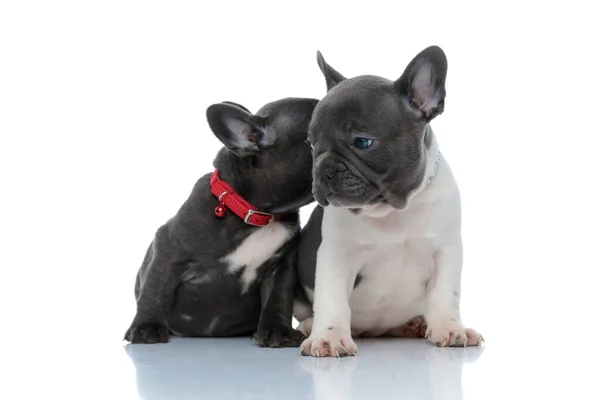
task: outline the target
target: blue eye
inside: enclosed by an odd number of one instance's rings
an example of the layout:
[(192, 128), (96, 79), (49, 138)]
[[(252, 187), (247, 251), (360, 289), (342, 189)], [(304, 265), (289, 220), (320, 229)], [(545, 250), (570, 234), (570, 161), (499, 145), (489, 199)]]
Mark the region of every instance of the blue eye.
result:
[(373, 140), (371, 139), (366, 138), (362, 137), (356, 137), (353, 142), (353, 146), (358, 149), (364, 149), (369, 147), (373, 144)]

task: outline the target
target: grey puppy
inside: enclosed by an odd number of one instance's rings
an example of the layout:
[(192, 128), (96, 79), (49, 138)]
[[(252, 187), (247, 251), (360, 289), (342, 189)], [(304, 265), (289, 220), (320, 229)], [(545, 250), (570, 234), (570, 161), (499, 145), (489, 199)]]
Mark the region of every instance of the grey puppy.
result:
[(215, 104), (207, 108), (207, 120), (214, 134), (224, 145), (214, 160), (215, 171), (202, 176), (195, 185), (189, 197), (174, 216), (158, 229), (139, 270), (135, 286), (137, 313), (124, 339), (134, 343), (152, 343), (167, 342), (170, 335), (223, 337), (252, 335), (253, 341), (260, 346), (275, 347), (298, 346), (304, 335), (291, 327), (294, 288), (296, 284), (295, 255), (299, 231), (299, 208), (313, 201), (311, 190), (312, 157), (306, 138), (309, 121), (317, 100), (305, 98), (285, 98), (265, 105), (254, 115), (241, 105), (230, 102)]

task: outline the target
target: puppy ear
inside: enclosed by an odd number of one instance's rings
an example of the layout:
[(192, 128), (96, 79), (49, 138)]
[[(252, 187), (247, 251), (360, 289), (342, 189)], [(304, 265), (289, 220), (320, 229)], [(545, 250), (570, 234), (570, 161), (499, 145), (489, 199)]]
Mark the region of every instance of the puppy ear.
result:
[(228, 148), (237, 154), (241, 156), (258, 153), (261, 147), (272, 144), (274, 140), (267, 132), (263, 118), (253, 115), (244, 108), (230, 102), (217, 103), (208, 107), (206, 114), (209, 125), (216, 137)]
[(241, 109), (249, 113), (251, 112), (248, 109), (242, 105), (241, 104), (230, 101), (225, 101), (221, 102), (224, 104), (228, 104), (236, 106)]
[(419, 53), (408, 65), (403, 74), (394, 84), (396, 89), (402, 98), (403, 102), (407, 107), (417, 118), (426, 120), (428, 122), (444, 111), (445, 94), (445, 82), (447, 71), (447, 60), (442, 48), (435, 46), (431, 46)]
[(328, 64), (326, 62), (320, 51), (317, 51), (317, 60), (319, 67), (324, 75), (326, 80), (327, 90), (331, 90), (335, 86), (342, 81), (347, 79), (334, 69)]

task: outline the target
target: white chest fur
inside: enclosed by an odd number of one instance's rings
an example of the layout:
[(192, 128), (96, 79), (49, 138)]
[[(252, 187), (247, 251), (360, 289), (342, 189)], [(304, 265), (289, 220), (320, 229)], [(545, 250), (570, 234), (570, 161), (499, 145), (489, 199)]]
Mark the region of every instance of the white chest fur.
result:
[(362, 278), (360, 283), (352, 293), (349, 302), (352, 314), (351, 321), (353, 331), (357, 333), (369, 331), (381, 334), (393, 327), (401, 325), (414, 317), (425, 313), (427, 285), (432, 276), (434, 270), (433, 255), (433, 246), (426, 242), (415, 244), (411, 242), (372, 246), (369, 256), (363, 258), (364, 264), (359, 272)]
[(256, 277), (257, 269), (274, 255), (292, 235), (293, 231), (281, 222), (275, 222), (270, 225), (257, 229), (247, 237), (244, 240), (233, 252), (224, 257), (221, 261), (227, 264), (229, 273), (235, 273), (243, 268), (243, 272), (241, 276), (242, 292), (245, 292)]
[(430, 186), (413, 199), (406, 211), (393, 210), (390, 206), (381, 205), (356, 215), (344, 209), (326, 208), (323, 221), (323, 245), (334, 247), (337, 254), (343, 254), (362, 279), (350, 295), (351, 325), (353, 334), (368, 332), (377, 336), (426, 312), (428, 284), (436, 278), (435, 254), (441, 247), (460, 240), (460, 197), (450, 170), (442, 160), (440, 172)]

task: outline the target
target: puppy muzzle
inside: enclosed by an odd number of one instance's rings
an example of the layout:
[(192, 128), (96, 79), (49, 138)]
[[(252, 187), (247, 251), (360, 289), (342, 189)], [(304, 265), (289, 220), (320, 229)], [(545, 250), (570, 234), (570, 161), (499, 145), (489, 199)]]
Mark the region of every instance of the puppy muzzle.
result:
[(343, 161), (330, 157), (320, 159), (314, 169), (313, 194), (316, 201), (322, 206), (326, 206), (330, 204), (337, 206), (359, 206), (366, 203), (369, 197), (369, 183), (361, 176), (355, 175)]

